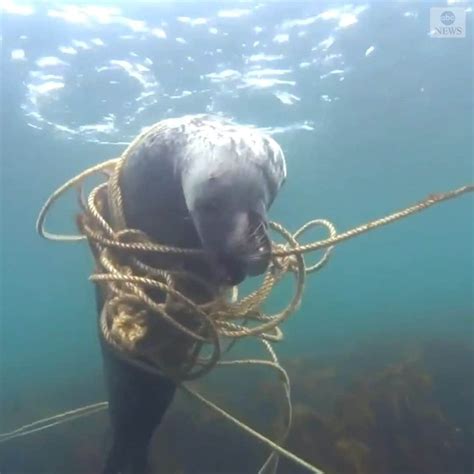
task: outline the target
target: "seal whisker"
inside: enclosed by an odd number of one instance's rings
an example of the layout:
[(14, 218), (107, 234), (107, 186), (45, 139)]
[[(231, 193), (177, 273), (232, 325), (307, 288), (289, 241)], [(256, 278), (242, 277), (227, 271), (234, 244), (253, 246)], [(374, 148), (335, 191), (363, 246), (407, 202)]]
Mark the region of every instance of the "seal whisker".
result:
[(263, 223), (261, 222), (251, 231), (250, 236), (251, 237), (255, 236), (258, 232), (262, 230), (263, 226)]

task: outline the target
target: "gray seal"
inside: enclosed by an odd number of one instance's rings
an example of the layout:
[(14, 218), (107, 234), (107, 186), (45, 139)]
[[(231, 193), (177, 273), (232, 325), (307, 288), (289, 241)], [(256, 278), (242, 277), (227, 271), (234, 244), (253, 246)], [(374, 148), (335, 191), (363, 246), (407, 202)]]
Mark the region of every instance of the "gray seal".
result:
[(240, 283), (246, 276), (264, 273), (269, 263), (271, 246), (268, 234), (267, 212), (286, 178), (285, 156), (276, 141), (256, 128), (236, 124), (220, 117), (204, 115), (189, 115), (180, 118), (163, 120), (149, 130), (131, 150), (122, 170), (120, 180), (127, 223), (130, 227), (139, 228), (162, 244), (204, 249), (211, 263), (211, 278), (226, 284), (234, 285)]
[[(268, 234), (267, 213), (286, 177), (286, 167), (282, 150), (272, 138), (254, 128), (237, 125), (219, 117), (196, 115), (160, 121), (130, 147), (119, 177), (125, 218), (127, 226), (144, 231), (153, 239), (162, 244), (178, 247), (204, 249), (206, 258), (193, 261), (187, 257), (181, 260), (177, 255), (139, 255), (144, 262), (164, 268), (183, 268), (206, 278), (212, 288), (240, 283), (248, 275), (260, 274), (268, 267), (271, 245)], [(118, 357), (101, 336), (101, 342), (113, 435), (113, 441), (105, 462), (103, 474), (134, 474), (148, 472), (148, 452), (154, 430), (159, 425), (174, 396), (177, 383), (164, 375), (151, 374)], [(212, 294), (206, 296), (200, 287), (191, 291), (193, 297), (208, 301)], [(105, 297), (97, 287), (97, 308), (100, 315)], [(108, 215), (110, 209), (108, 203), (103, 211)], [(165, 296), (154, 294), (155, 299)]]

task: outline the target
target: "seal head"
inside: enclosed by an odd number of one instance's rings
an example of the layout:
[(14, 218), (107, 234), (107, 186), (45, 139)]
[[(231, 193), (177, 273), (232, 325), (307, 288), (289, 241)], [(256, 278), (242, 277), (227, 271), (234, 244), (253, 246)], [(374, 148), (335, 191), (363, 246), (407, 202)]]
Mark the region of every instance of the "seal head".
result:
[(210, 278), (220, 284), (234, 285), (239, 283), (248, 275), (262, 274), (270, 263), (271, 243), (268, 235), (267, 212), (286, 177), (286, 167), (283, 153), (280, 147), (271, 137), (252, 127), (239, 125), (222, 118), (204, 115), (191, 115), (175, 119), (164, 120), (151, 129), (130, 152), (123, 169), (121, 180), (125, 213), (128, 225), (142, 230), (159, 242), (170, 245), (205, 249), (211, 268)]
[(187, 153), (182, 175), (182, 187), (187, 207), (200, 239), (202, 246), (209, 254), (216, 278), (230, 285), (238, 284), (248, 275), (257, 275), (263, 273), (269, 265), (271, 250), (271, 242), (268, 234), (267, 211), (286, 176), (283, 153), (275, 141), (253, 128), (240, 126), (221, 121), (208, 123), (204, 121), (201, 134), (188, 142)]

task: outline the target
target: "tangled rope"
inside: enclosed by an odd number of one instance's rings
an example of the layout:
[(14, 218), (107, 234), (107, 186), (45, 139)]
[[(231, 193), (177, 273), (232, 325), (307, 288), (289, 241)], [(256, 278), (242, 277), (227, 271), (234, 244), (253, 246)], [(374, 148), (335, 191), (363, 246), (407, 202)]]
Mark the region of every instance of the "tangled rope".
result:
[[(43, 237), (54, 240), (79, 240), (87, 238), (92, 248), (100, 272), (90, 276), (91, 280), (105, 285), (108, 293), (106, 308), (102, 313), (100, 324), (104, 338), (119, 351), (150, 356), (150, 347), (147, 354), (140, 352), (140, 342), (146, 339), (151, 314), (157, 315), (178, 333), (187, 337), (190, 342), (186, 356), (177, 361), (159, 360), (172, 341), (162, 341), (163, 349), (158, 355), (154, 333), (152, 358), (164, 373), (178, 381), (190, 380), (206, 374), (217, 364), (221, 356), (220, 341), (224, 338), (238, 339), (251, 336), (277, 342), (284, 337), (279, 327), (301, 304), (306, 274), (321, 269), (327, 261), (335, 244), (408, 216), (440, 202), (473, 190), (471, 185), (446, 193), (432, 195), (423, 201), (396, 213), (339, 234), (330, 222), (322, 219), (310, 221), (292, 235), (281, 225), (271, 222), (269, 226), (285, 240), (285, 244), (273, 244), (272, 261), (259, 288), (244, 298), (229, 301), (224, 291), (209, 302), (199, 304), (179, 290), (180, 282), (191, 279), (200, 284), (202, 289), (209, 292), (208, 284), (192, 273), (147, 265), (133, 254), (166, 254), (178, 257), (203, 257), (202, 250), (166, 246), (151, 241), (142, 231), (127, 228), (122, 206), (122, 198), (119, 183), (120, 171), (136, 140), (120, 158), (92, 167), (66, 183), (49, 198), (39, 215), (36, 229)], [(52, 234), (44, 230), (45, 216), (53, 203), (70, 187), (80, 187), (85, 179), (99, 172), (105, 173), (109, 179), (92, 190), (86, 202), (81, 198), (83, 214), (80, 224), (82, 235), (70, 236)], [(261, 309), (272, 290), (286, 273), (292, 273), (296, 281), (295, 293), (285, 309), (273, 315), (264, 314)], [(330, 236), (326, 239), (301, 246), (297, 241), (307, 230), (318, 226), (326, 228)], [(312, 266), (306, 267), (302, 254), (324, 248), (323, 257)], [(166, 296), (165, 301), (157, 301), (149, 296), (150, 290), (157, 290)], [(106, 207), (106, 198), (114, 223), (108, 222), (102, 213)], [(185, 323), (175, 316), (178, 311), (189, 319)], [(210, 348), (210, 356), (199, 357), (204, 348)]]
[[(202, 376), (218, 365), (224, 366), (248, 364), (268, 366), (278, 372), (283, 385), (286, 404), (285, 429), (279, 445), (259, 434), (207, 400), (206, 404), (269, 446), (273, 450), (260, 472), (275, 472), (278, 461), (278, 453), (283, 454), (313, 472), (320, 473), (318, 469), (295, 456), (280, 446), (286, 440), (291, 424), (290, 380), (279, 363), (269, 341), (280, 341), (283, 336), (279, 325), (295, 311), (302, 299), (305, 275), (321, 268), (328, 260), (332, 248), (325, 249), (320, 261), (306, 269), (302, 255), (274, 257), (260, 287), (246, 297), (239, 299), (237, 289), (233, 288), (233, 298), (228, 298), (228, 288), (219, 288), (212, 298), (199, 305), (181, 290), (182, 282), (192, 280), (211, 295), (209, 284), (194, 274), (180, 270), (152, 266), (146, 263), (146, 255), (157, 254), (202, 258), (205, 254), (200, 250), (169, 247), (152, 242), (142, 231), (127, 228), (122, 209), (121, 189), (118, 183), (121, 168), (127, 157), (127, 151), (120, 159), (112, 160), (90, 169), (69, 181), (49, 198), (39, 215), (37, 229), (40, 235), (51, 240), (72, 241), (88, 239), (99, 271), (91, 276), (91, 280), (101, 285), (106, 297), (106, 302), (99, 321), (102, 336), (119, 357), (147, 372), (164, 374), (179, 383)], [(51, 234), (44, 229), (44, 220), (52, 204), (71, 187), (78, 187), (80, 205), (83, 211), (78, 221), (81, 234), (72, 236)], [(254, 337), (261, 341), (270, 355), (270, 360), (254, 360), (221, 361), (222, 353), (230, 350), (237, 339), (245, 337)], [(273, 288), (289, 272), (295, 275), (296, 291), (286, 308), (272, 315), (262, 313), (261, 307)], [(285, 240), (286, 244), (274, 244), (274, 249), (284, 250), (288, 246), (298, 248), (296, 238), (313, 227), (320, 226), (327, 228), (331, 237), (337, 235), (333, 225), (326, 220), (314, 220), (303, 227), (293, 236), (281, 226), (272, 222), (269, 226)], [(101, 172), (108, 180), (95, 187), (85, 200), (82, 191), (84, 179)], [(157, 316), (170, 327), (153, 331), (150, 319)], [(184, 385), (179, 386), (202, 402), (204, 398)], [(225, 338), (232, 339), (226, 350), (222, 351), (221, 342)], [(158, 290), (161, 297), (152, 298), (149, 291)], [(170, 346), (175, 350), (170, 359)], [(201, 355), (206, 350), (209, 354), (205, 357)], [(184, 336), (186, 345), (179, 338)]]
[[(287, 437), (291, 423), (290, 382), (285, 370), (281, 367), (270, 343), (282, 340), (283, 336), (280, 326), (301, 304), (306, 275), (320, 269), (327, 263), (334, 245), (403, 218), (446, 200), (474, 191), (473, 184), (449, 192), (433, 195), (414, 205), (390, 215), (339, 234), (330, 222), (322, 219), (310, 221), (293, 234), (277, 223), (270, 222), (271, 228), (285, 243), (273, 243), (271, 262), (259, 288), (239, 300), (237, 288), (209, 288), (209, 283), (193, 273), (164, 265), (151, 265), (147, 259), (148, 255), (167, 255), (177, 259), (204, 258), (202, 250), (166, 246), (153, 241), (140, 230), (128, 228), (124, 217), (119, 179), (121, 169), (130, 152), (144, 135), (140, 135), (127, 149), (122, 156), (90, 168), (67, 182), (51, 195), (40, 212), (37, 223), (38, 234), (50, 240), (69, 241), (88, 240), (99, 271), (89, 278), (99, 285), (106, 296), (106, 303), (100, 317), (100, 328), (103, 337), (118, 356), (148, 372), (164, 374), (174, 379), (183, 389), (270, 447), (272, 452), (260, 472), (275, 472), (279, 453), (317, 474), (322, 472), (281, 447)], [(242, 364), (257, 364), (270, 367), (280, 374), (287, 403), (286, 428), (279, 444), (267, 439), (181, 383), (203, 376), (216, 367)], [(44, 227), (46, 216), (52, 205), (63, 193), (74, 187), (78, 188), (82, 213), (78, 221), (80, 235), (50, 234)], [(270, 355), (270, 360), (247, 360), (231, 361), (221, 360), (237, 340), (250, 337), (259, 340)], [(274, 314), (265, 314), (262, 307), (274, 288), (287, 273), (293, 275), (296, 283), (294, 294), (284, 309)], [(303, 245), (297, 241), (306, 232), (314, 227), (324, 227), (329, 234), (326, 239)], [(86, 202), (81, 189), (86, 178), (102, 173), (107, 179), (91, 191)], [(185, 291), (190, 281), (210, 297), (205, 302), (199, 302)], [(321, 259), (310, 266), (306, 266), (303, 254), (324, 249)], [(228, 346), (224, 351), (221, 342), (230, 339)]]
[[(283, 336), (279, 327), (297, 308), (301, 302), (306, 274), (320, 269), (328, 260), (332, 247), (326, 248), (321, 259), (311, 267), (306, 267), (296, 239), (312, 228), (319, 226), (328, 229), (330, 239), (336, 237), (336, 230), (330, 222), (320, 219), (309, 222), (293, 235), (278, 224), (271, 222), (269, 226), (287, 242), (273, 245), (274, 256), (259, 288), (243, 298), (229, 301), (224, 290), (209, 302), (198, 304), (178, 289), (181, 281), (191, 279), (198, 282), (205, 291), (208, 284), (195, 275), (188, 272), (152, 267), (133, 255), (151, 253), (166, 254), (175, 256), (204, 257), (201, 250), (164, 246), (151, 241), (142, 231), (127, 228), (123, 212), (119, 176), (132, 144), (121, 158), (109, 161), (85, 171), (62, 186), (47, 201), (40, 214), (37, 225), (38, 232), (44, 237), (54, 240), (79, 240), (87, 238), (93, 250), (100, 272), (93, 274), (91, 280), (105, 285), (108, 294), (106, 310), (102, 312), (100, 323), (102, 333), (107, 342), (120, 352), (127, 352), (135, 357), (138, 352), (145, 357), (154, 351), (153, 360), (166, 375), (180, 382), (193, 379), (206, 374), (219, 362), (222, 350), (220, 341), (224, 338), (256, 337), (271, 341), (280, 341)], [(109, 179), (92, 190), (86, 202), (81, 198), (83, 213), (80, 223), (82, 235), (68, 236), (52, 234), (44, 230), (44, 219), (51, 205), (69, 188), (82, 186), (83, 180), (99, 172), (105, 173)], [(172, 364), (169, 359), (163, 361), (164, 354), (170, 345), (176, 346), (176, 340), (170, 341), (166, 331), (167, 341), (160, 341), (163, 350), (157, 349), (155, 333), (152, 351), (147, 343), (147, 353), (140, 351), (140, 342), (146, 339), (151, 314), (157, 315), (178, 333), (188, 338), (187, 356)], [(285, 309), (274, 314), (263, 314), (261, 307), (275, 286), (288, 273), (292, 273), (296, 281), (295, 293)], [(157, 290), (166, 296), (165, 301), (157, 301), (149, 296), (149, 290)], [(105, 199), (111, 209), (112, 223), (104, 217)], [(211, 351), (207, 358), (199, 355), (206, 349)], [(181, 321), (184, 313), (189, 317), (186, 325)]]

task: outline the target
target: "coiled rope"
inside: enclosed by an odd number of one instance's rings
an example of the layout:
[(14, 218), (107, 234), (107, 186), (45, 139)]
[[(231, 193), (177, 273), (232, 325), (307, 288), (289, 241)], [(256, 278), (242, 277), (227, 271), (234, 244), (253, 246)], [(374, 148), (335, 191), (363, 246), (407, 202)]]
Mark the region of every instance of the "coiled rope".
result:
[[(135, 255), (166, 254), (182, 258), (204, 257), (202, 250), (172, 247), (153, 242), (142, 231), (127, 228), (123, 212), (119, 181), (120, 171), (131, 150), (148, 133), (153, 132), (154, 126), (134, 141), (120, 158), (110, 160), (90, 168), (64, 184), (50, 196), (40, 212), (37, 223), (37, 233), (50, 240), (67, 241), (89, 240), (99, 271), (89, 278), (106, 289), (106, 303), (100, 317), (101, 334), (118, 356), (149, 372), (163, 374), (174, 379), (182, 389), (235, 424), (271, 449), (272, 453), (259, 472), (275, 472), (279, 454), (315, 473), (322, 474), (320, 470), (281, 447), (286, 440), (291, 424), (290, 382), (286, 371), (282, 368), (270, 343), (282, 340), (283, 334), (279, 326), (297, 309), (302, 299), (306, 275), (320, 269), (327, 263), (334, 245), (428, 208), (443, 201), (474, 191), (474, 185), (469, 185), (444, 193), (433, 195), (414, 205), (390, 215), (338, 234), (331, 222), (321, 219), (310, 221), (293, 234), (277, 223), (270, 222), (270, 228), (284, 240), (284, 244), (273, 243), (271, 264), (264, 276), (260, 287), (248, 295), (239, 299), (237, 289), (233, 288), (233, 298), (228, 298), (229, 288), (223, 288), (211, 301), (199, 304), (184, 294), (182, 282), (192, 280), (206, 291), (208, 284), (195, 275), (181, 270), (150, 266)], [(280, 375), (287, 403), (285, 431), (278, 444), (250, 428), (182, 383), (203, 376), (214, 368), (242, 364), (262, 365), (272, 368)], [(77, 235), (52, 234), (44, 229), (45, 219), (51, 207), (66, 191), (74, 187), (78, 188), (83, 213), (78, 221), (81, 233)], [(39, 421), (0, 436), (0, 443), (105, 409), (107, 404), (103, 402)], [(295, 277), (295, 292), (285, 309), (274, 314), (265, 314), (261, 308), (274, 287), (288, 273)], [(221, 360), (223, 353), (227, 353), (236, 341), (246, 337), (252, 337), (260, 341), (270, 356), (270, 360)], [(166, 339), (170, 334), (160, 326), (158, 334), (149, 322), (159, 320), (173, 330), (171, 334), (186, 339), (186, 344), (178, 344), (183, 354), (169, 356), (170, 341)], [(328, 238), (301, 246), (297, 239), (314, 227), (324, 227), (328, 232)], [(84, 180), (99, 172), (107, 179), (91, 191), (86, 202), (82, 194)], [(306, 266), (303, 254), (324, 249), (321, 259), (311, 266)], [(222, 338), (230, 338), (231, 342), (224, 352), (221, 346)], [(110, 212), (110, 222), (104, 217), (105, 198)], [(154, 299), (151, 295), (155, 289), (166, 298)]]

